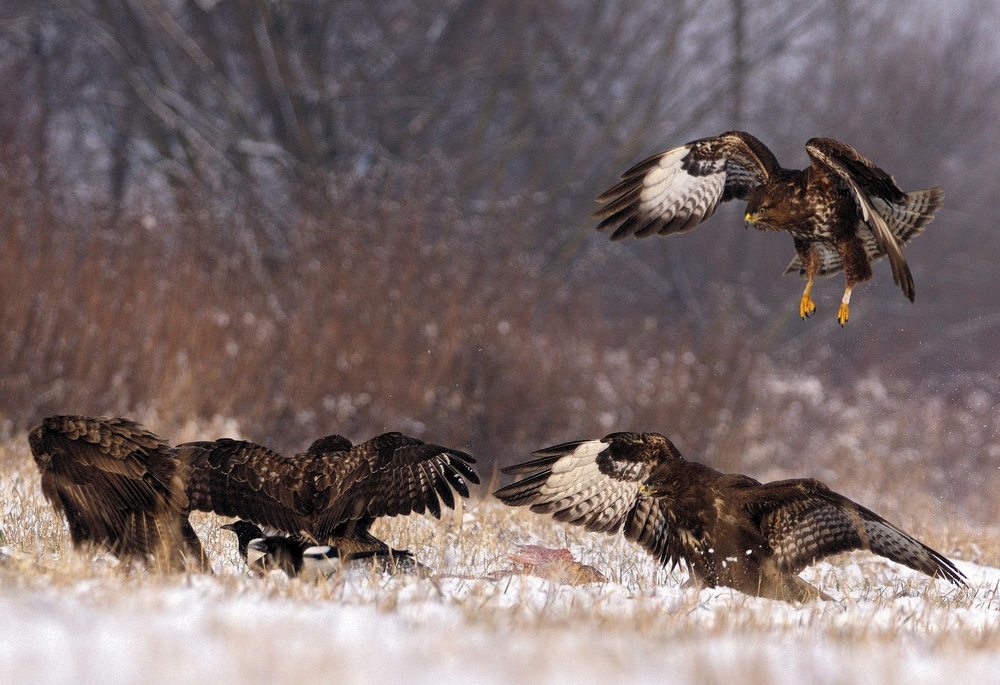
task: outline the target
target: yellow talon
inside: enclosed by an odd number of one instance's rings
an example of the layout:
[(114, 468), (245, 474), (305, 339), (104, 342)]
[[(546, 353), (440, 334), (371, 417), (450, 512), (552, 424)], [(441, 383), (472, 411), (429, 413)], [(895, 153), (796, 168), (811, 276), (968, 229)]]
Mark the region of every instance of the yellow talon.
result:
[(809, 275), (800, 303), (800, 317), (804, 320), (813, 314), (816, 309), (815, 303), (811, 299), (810, 295), (813, 282), (813, 277)]
[(841, 303), (838, 313), (838, 321), (842, 327), (845, 325), (848, 320), (849, 316), (849, 305), (846, 303)]
[(808, 293), (804, 293), (800, 303), (800, 315), (803, 320), (815, 313), (816, 308), (815, 304), (811, 299)]

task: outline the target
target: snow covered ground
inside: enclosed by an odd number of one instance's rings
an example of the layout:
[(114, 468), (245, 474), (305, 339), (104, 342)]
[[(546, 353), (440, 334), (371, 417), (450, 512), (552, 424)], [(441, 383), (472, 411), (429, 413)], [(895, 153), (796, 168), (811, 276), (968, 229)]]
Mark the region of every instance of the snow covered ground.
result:
[[(353, 571), (320, 583), (288, 579), (279, 572), (262, 579), (246, 575), (232, 534), (219, 531), (220, 518), (201, 514), (193, 522), (214, 562), (214, 575), (162, 575), (138, 569), (125, 573), (112, 557), (72, 552), (64, 526), (41, 497), (31, 463), (20, 457), (0, 472), (0, 523), (5, 541), (0, 565), (0, 683), (375, 683), (620, 683), (986, 683), (1000, 678), (1000, 570), (960, 560), (957, 565), (969, 577), (970, 590), (957, 589), (868, 554), (842, 555), (808, 569), (803, 576), (837, 599), (798, 606), (750, 597), (725, 589), (695, 591), (682, 588), (684, 573), (662, 570), (643, 552), (620, 537), (591, 534), (489, 501), (474, 503), (437, 521), (420, 516), (380, 522), (376, 534), (413, 551), (439, 574), (426, 578)], [(511, 565), (507, 555), (525, 543), (565, 548), (606, 574), (610, 582), (573, 587), (530, 576), (483, 577)], [(995, 563), (995, 549), (972, 553), (980, 540), (976, 531), (944, 534), (913, 530), (934, 545)]]
[[(841, 602), (817, 602), (798, 607), (750, 598), (725, 590), (682, 591), (672, 582), (640, 594), (617, 583), (586, 587), (559, 586), (530, 576), (490, 581), (349, 578), (331, 581), (335, 590), (312, 588), (291, 598), (285, 591), (296, 582), (200, 576), (166, 579), (83, 581), (45, 590), (5, 588), (0, 593), (0, 671), (8, 682), (78, 683), (271, 682), (472, 682), (495, 683), (716, 682), (789, 683), (990, 682), (1000, 670), (995, 593), (1000, 571), (962, 564), (977, 592), (956, 600), (942, 600), (935, 590), (869, 592), (850, 595)], [(861, 574), (858, 565), (836, 568), (838, 574)], [(911, 578), (889, 577), (894, 585), (910, 583)]]

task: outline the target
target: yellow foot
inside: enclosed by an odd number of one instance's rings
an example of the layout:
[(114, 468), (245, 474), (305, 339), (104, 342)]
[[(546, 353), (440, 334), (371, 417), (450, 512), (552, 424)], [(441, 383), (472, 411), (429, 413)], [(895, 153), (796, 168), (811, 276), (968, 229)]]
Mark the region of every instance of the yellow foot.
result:
[(815, 313), (816, 308), (815, 304), (811, 299), (808, 294), (804, 294), (800, 303), (800, 315), (802, 319), (806, 319)]
[(848, 320), (849, 316), (849, 305), (845, 303), (841, 303), (838, 313), (838, 321), (842, 327), (845, 325)]

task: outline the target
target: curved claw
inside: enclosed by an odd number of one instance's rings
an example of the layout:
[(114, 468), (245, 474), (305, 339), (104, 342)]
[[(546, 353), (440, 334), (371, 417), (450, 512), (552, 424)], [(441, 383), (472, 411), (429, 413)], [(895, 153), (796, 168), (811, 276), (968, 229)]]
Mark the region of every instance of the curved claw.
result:
[(808, 293), (804, 293), (800, 303), (800, 317), (804, 320), (813, 315), (816, 310), (816, 305), (810, 298)]
[(813, 275), (809, 275), (800, 303), (800, 317), (804, 320), (815, 313), (816, 308), (815, 304), (811, 299), (810, 295), (813, 282)]
[(838, 321), (842, 327), (845, 325), (849, 318), (849, 305), (846, 303), (841, 303), (838, 313)]

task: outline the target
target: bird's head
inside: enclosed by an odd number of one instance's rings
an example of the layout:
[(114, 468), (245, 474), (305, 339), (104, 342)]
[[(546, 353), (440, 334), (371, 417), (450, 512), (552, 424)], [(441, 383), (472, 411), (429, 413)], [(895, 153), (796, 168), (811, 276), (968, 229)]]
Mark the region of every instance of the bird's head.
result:
[(247, 554), (248, 545), (252, 540), (263, 537), (263, 531), (257, 526), (251, 522), (240, 520), (235, 521), (235, 522), (221, 526), (221, 529), (231, 531), (237, 535), (239, 552), (245, 558)]
[(764, 185), (753, 190), (748, 197), (745, 218), (747, 228), (752, 226), (760, 230), (774, 230), (773, 222), (777, 215), (776, 211), (777, 203), (770, 196), (769, 188)]
[(645, 497), (650, 497), (654, 498), (659, 496), (661, 493), (663, 482), (648, 480), (639, 486), (639, 494)]

